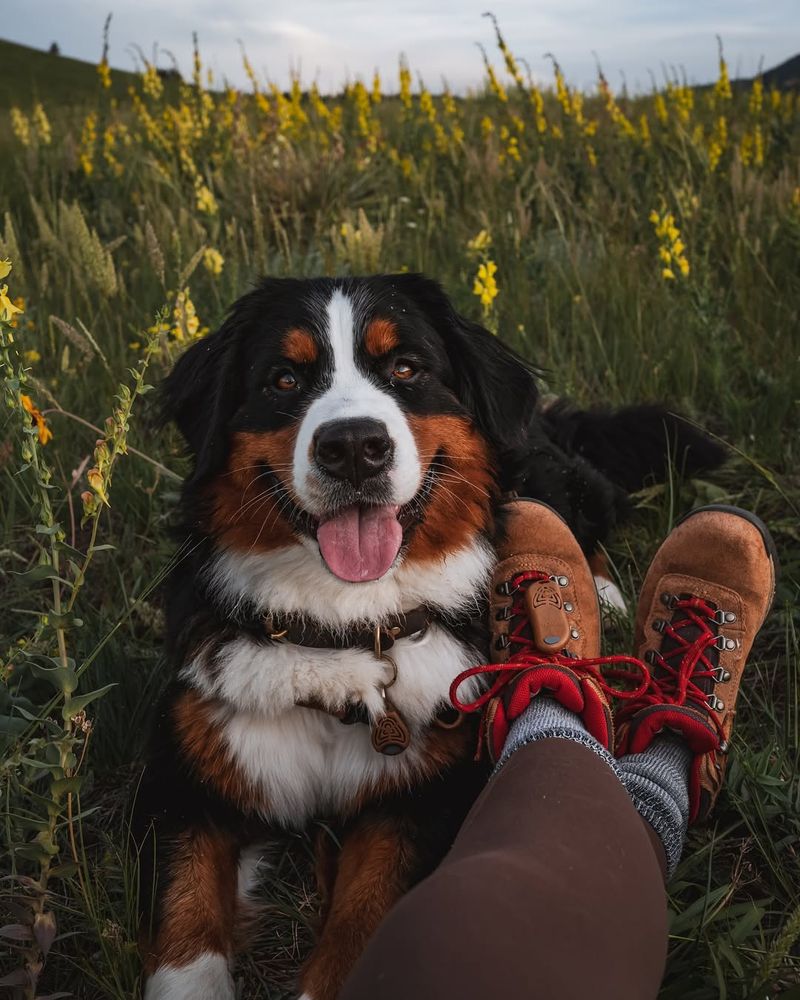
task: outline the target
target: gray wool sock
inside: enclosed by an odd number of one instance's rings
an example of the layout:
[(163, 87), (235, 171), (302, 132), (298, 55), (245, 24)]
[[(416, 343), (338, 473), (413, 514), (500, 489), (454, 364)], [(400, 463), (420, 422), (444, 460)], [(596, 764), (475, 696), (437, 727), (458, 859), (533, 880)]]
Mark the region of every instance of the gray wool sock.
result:
[(622, 781), (615, 759), (610, 752), (590, 735), (579, 716), (567, 709), (554, 699), (542, 694), (533, 698), (527, 709), (512, 723), (494, 773), (500, 769), (517, 749), (531, 742), (552, 738), (566, 739), (584, 745), (603, 759)]
[(672, 876), (680, 860), (688, 823), (689, 809), (688, 776), (693, 753), (680, 738), (668, 736), (656, 737), (646, 751), (616, 759), (597, 741), (591, 736), (579, 717), (552, 698), (541, 694), (533, 699), (527, 709), (512, 723), (494, 773), (498, 772), (517, 749), (531, 742), (552, 738), (567, 739), (585, 746), (603, 759), (622, 782), (641, 817), (653, 827), (663, 844), (666, 858), (668, 878)]
[(630, 795), (638, 812), (655, 830), (662, 842), (666, 857), (668, 879), (672, 876), (680, 860), (686, 835), (690, 807), (689, 798), (689, 771), (693, 755), (687, 744), (678, 737), (657, 736), (645, 751), (621, 757), (617, 762), (622, 781)]

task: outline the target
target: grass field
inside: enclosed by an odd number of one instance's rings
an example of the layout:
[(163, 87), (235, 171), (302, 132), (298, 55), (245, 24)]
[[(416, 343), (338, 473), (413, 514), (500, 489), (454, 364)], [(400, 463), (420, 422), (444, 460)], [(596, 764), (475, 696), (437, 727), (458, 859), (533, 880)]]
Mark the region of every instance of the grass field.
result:
[[(465, 98), (428, 92), (403, 63), (398, 81), (355, 81), (331, 99), (300, 83), (284, 94), (252, 73), (248, 94), (216, 86), (197, 59), (192, 80), (165, 93), (153, 68), (127, 77), (49, 57), (41, 76), (6, 44), (1, 47), (0, 252), (14, 267), (0, 282), (0, 354), (6, 401), (0, 426), (2, 549), (0, 736), (5, 744), (2, 768), (2, 942), (1, 984), (14, 996), (130, 997), (138, 994), (135, 939), (136, 871), (123, 852), (128, 811), (154, 702), (164, 681), (159, 588), (173, 552), (168, 532), (185, 463), (175, 434), (151, 430), (146, 394), (188, 342), (218, 325), (227, 307), (257, 276), (421, 270), (441, 280), (461, 310), (482, 321), (545, 370), (545, 389), (591, 404), (660, 399), (683, 411), (730, 444), (730, 460), (712, 480), (654, 486), (638, 495), (634, 520), (615, 539), (611, 552), (624, 592), (633, 599), (655, 545), (678, 516), (693, 505), (718, 499), (754, 509), (773, 530), (784, 568), (776, 603), (748, 667), (727, 786), (711, 824), (695, 830), (672, 885), (670, 959), (662, 996), (671, 1000), (800, 998), (800, 473), (800, 96), (759, 86), (732, 93), (723, 60), (717, 86), (696, 92), (674, 79), (647, 96), (614, 95), (601, 77), (592, 95), (570, 89), (555, 65), (552, 87), (533, 84), (498, 36), (480, 91)], [(291, 996), (291, 977), (312, 931), (314, 907), (304, 842), (298, 837), (281, 852), (264, 897), (278, 931), (264, 936), (240, 968), (246, 996)], [(493, 43), (489, 21), (475, 25)]]

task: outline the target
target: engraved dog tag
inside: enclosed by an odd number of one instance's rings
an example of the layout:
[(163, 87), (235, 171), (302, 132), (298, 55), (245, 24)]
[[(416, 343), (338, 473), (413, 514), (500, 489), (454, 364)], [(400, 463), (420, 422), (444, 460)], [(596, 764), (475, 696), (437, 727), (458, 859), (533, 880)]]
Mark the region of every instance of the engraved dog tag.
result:
[(387, 712), (374, 723), (371, 732), (371, 740), (373, 747), (377, 752), (390, 756), (397, 755), (405, 751), (410, 744), (411, 738), (409, 728), (399, 712), (387, 703)]

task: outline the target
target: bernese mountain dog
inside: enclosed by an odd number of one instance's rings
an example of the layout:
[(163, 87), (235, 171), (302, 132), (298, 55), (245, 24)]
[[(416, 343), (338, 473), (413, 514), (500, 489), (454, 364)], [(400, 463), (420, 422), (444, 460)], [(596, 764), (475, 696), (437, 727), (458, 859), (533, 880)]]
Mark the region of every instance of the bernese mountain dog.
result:
[(332, 823), (340, 847), (318, 864), (324, 908), (317, 944), (300, 973), (300, 993), (311, 1000), (333, 1000), (378, 922), (399, 897), (437, 865), (487, 776), (487, 764), (475, 761), (476, 721), (453, 711), (447, 693), (456, 675), (487, 658), (485, 615), (495, 539), (502, 533), (502, 499), (513, 493), (542, 499), (563, 515), (591, 557), (625, 511), (626, 495), (663, 470), (668, 453), (689, 473), (719, 464), (721, 450), (687, 423), (654, 406), (595, 412), (538, 402), (536, 372), (491, 333), (458, 314), (438, 284), (419, 275), (403, 274), (360, 278), (268, 279), (237, 301), (221, 329), (186, 350), (163, 385), (163, 408), (187, 441), (193, 464), (181, 495), (184, 530), (167, 601), (168, 654), (175, 672), (157, 716), (152, 751), (138, 792), (134, 822), (142, 876), (142, 944), (147, 1000), (233, 1000), (231, 965), (242, 919), (248, 916), (260, 847), (280, 830), (304, 831), (314, 819)]

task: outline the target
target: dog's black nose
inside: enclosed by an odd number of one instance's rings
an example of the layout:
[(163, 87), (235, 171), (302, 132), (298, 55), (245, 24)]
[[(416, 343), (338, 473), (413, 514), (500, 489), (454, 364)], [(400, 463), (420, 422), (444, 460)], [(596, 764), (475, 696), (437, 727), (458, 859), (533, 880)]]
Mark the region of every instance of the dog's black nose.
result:
[(347, 480), (357, 488), (368, 478), (386, 470), (392, 457), (393, 447), (387, 429), (383, 423), (369, 418), (353, 418), (324, 424), (317, 430), (314, 440), (314, 455), (317, 465), (333, 477)]

